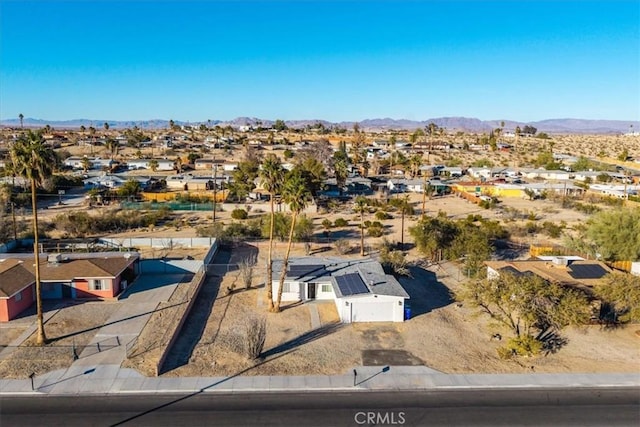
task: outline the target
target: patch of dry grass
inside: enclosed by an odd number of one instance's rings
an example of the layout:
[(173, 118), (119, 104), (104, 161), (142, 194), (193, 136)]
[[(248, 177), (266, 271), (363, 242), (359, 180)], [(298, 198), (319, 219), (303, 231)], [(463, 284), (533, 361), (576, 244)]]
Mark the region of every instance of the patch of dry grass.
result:
[(51, 343), (41, 347), (36, 346), (36, 333), (32, 335), (6, 359), (0, 362), (0, 378), (27, 378), (30, 373), (41, 374), (57, 369), (68, 368), (73, 362), (73, 345), (78, 355), (93, 338), (99, 329), (109, 318), (117, 307), (117, 303), (104, 301), (102, 302), (89, 302), (69, 306), (62, 309), (45, 324), (45, 331)]

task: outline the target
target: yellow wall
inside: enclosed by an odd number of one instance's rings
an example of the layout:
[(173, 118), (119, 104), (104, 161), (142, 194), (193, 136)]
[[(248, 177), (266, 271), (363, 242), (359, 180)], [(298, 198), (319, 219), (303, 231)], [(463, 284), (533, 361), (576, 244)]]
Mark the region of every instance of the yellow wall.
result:
[[(156, 202), (173, 201), (178, 194), (184, 194), (184, 191), (180, 191), (176, 192), (154, 193), (143, 192), (142, 197), (144, 201), (158, 201)], [(212, 200), (214, 194), (210, 191), (189, 191), (188, 193), (193, 196), (197, 196), (207, 200)], [(223, 202), (227, 200), (228, 190), (219, 190), (216, 195), (216, 202)]]

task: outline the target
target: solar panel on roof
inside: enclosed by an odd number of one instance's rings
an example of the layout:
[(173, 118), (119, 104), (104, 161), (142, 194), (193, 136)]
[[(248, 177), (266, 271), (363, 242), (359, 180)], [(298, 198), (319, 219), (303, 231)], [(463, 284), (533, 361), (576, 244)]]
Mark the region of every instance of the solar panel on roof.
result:
[(608, 273), (601, 265), (597, 264), (571, 264), (569, 273), (573, 279), (598, 279), (604, 277)]
[(358, 294), (368, 293), (369, 291), (367, 287), (362, 279), (358, 273), (352, 273), (334, 277), (336, 282), (343, 296), (346, 296)]
[(324, 269), (324, 265), (304, 264), (296, 264), (292, 265), (289, 265), (287, 277), (296, 277), (298, 278), (306, 276), (312, 273), (318, 273)]

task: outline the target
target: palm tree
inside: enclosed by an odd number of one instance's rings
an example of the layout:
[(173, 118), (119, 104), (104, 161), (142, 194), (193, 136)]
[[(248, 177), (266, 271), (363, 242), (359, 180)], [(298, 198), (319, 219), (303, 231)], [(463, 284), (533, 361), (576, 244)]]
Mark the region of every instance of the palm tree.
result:
[(108, 138), (105, 143), (105, 146), (110, 153), (110, 157), (113, 162), (113, 160), (115, 155), (117, 154), (118, 150), (118, 143), (115, 139), (111, 138)]
[(309, 201), (311, 195), (308, 189), (308, 185), (303, 176), (300, 170), (296, 168), (291, 171), (284, 180), (283, 187), (282, 196), (284, 200), (288, 205), (291, 212), (291, 224), (286, 252), (283, 261), (282, 270), (280, 276), (277, 300), (273, 310), (279, 313), (284, 283), (288, 267), (289, 257), (291, 249), (297, 217), (299, 213), (305, 209)]
[(110, 127), (109, 123), (107, 122), (106, 121), (103, 125), (103, 128), (106, 130), (104, 131), (108, 131)]
[(412, 211), (412, 207), (409, 202), (409, 195), (405, 195), (405, 196), (401, 198), (402, 202), (400, 206), (401, 212), (401, 250), (404, 250), (404, 230), (405, 216), (406, 214), (410, 214)]
[(85, 172), (86, 173), (90, 168), (92, 164), (88, 157), (84, 156), (81, 161), (81, 165), (84, 173)]
[(23, 122), (24, 116), (21, 112), (18, 116), (20, 122), (20, 126), (22, 130), (23, 128)]
[(267, 264), (267, 277), (266, 284), (267, 288), (268, 310), (274, 312), (272, 282), (273, 278), (272, 261), (273, 241), (275, 216), (274, 205), (275, 197), (281, 190), (284, 178), (285, 171), (278, 157), (273, 154), (270, 154), (264, 158), (261, 169), (259, 173), (260, 177), (260, 184), (262, 188), (269, 192), (270, 198), (270, 217), (269, 244)]
[(91, 145), (91, 155), (93, 155), (93, 148), (95, 144), (95, 140), (96, 128), (95, 128), (92, 126), (90, 126), (89, 129), (89, 134), (90, 134), (92, 138)]
[(358, 196), (355, 200), (355, 204), (354, 211), (360, 215), (360, 255), (365, 257), (364, 244), (364, 213), (367, 211), (368, 203), (367, 199), (363, 196)]
[(176, 159), (174, 162), (174, 168), (178, 174), (182, 173), (182, 169), (183, 163), (182, 158), (179, 156), (178, 155)]
[(13, 169), (17, 175), (30, 180), (33, 218), (34, 249), (35, 267), (36, 304), (37, 310), (37, 345), (44, 345), (47, 341), (44, 328), (41, 291), (39, 254), (37, 199), (36, 189), (51, 175), (57, 160), (54, 151), (44, 144), (44, 139), (41, 132), (34, 132), (30, 130), (25, 134), (23, 134), (11, 148), (11, 158)]

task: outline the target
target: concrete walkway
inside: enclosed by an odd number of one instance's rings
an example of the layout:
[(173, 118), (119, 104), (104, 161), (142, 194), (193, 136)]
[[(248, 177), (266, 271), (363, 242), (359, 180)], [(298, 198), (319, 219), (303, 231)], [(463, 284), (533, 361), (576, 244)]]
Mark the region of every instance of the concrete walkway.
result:
[[(69, 369), (69, 373), (65, 377), (76, 375), (78, 370), (97, 365), (112, 365), (119, 366), (126, 358), (127, 345), (137, 338), (153, 313), (162, 302), (168, 301), (178, 285), (184, 278), (183, 274), (162, 274), (158, 275), (141, 275), (137, 282), (124, 293), (119, 302), (119, 307), (96, 333), (89, 345), (85, 347), (83, 351)], [(99, 347), (104, 346), (104, 351)]]
[(353, 391), (453, 389), (597, 387), (640, 387), (640, 374), (488, 374), (454, 375), (438, 373), (426, 367), (357, 367), (344, 375), (318, 376), (245, 376), (186, 378), (147, 378), (130, 369), (122, 369), (115, 365), (99, 365), (92, 367), (75, 366), (67, 370), (58, 370), (34, 378), (33, 390), (30, 380), (0, 380), (0, 395), (65, 395), (155, 393), (185, 393), (210, 392), (233, 393), (265, 391), (282, 391), (295, 392), (348, 390)]
[(318, 310), (316, 305), (312, 302), (311, 303), (307, 303), (305, 304), (309, 309), (310, 314), (311, 330), (317, 329), (317, 328), (321, 327), (321, 323)]

